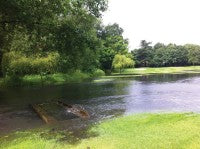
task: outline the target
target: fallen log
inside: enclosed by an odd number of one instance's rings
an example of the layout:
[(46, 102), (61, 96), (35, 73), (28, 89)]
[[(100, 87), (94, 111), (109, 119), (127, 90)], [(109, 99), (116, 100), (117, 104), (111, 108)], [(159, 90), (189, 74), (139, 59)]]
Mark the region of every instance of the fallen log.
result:
[(47, 124), (57, 123), (56, 122), (58, 121), (53, 117), (48, 115), (45, 110), (44, 110), (38, 105), (32, 105), (32, 107), (34, 110), (43, 121)]
[(90, 116), (86, 110), (80, 108), (70, 105), (67, 104), (61, 101), (58, 101), (57, 104), (63, 107), (67, 110), (67, 112), (71, 113), (83, 119), (89, 119), (90, 117)]

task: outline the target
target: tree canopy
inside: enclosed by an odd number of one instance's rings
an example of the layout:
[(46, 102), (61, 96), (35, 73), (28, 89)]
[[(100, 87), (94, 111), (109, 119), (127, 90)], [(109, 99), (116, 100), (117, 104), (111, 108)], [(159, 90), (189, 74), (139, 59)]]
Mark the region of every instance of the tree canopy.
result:
[(142, 41), (141, 44), (141, 48), (133, 50), (132, 53), (132, 54), (135, 58), (136, 62), (136, 66), (139, 67), (145, 66), (148, 67), (154, 67), (173, 66), (178, 66), (195, 65), (199, 65), (200, 63), (200, 49), (199, 45), (191, 45), (193, 44), (181, 45), (171, 44), (165, 45), (161, 43), (158, 43), (153, 46), (151, 46), (151, 43), (146, 41)]
[(103, 40), (102, 41), (103, 45), (101, 50), (100, 51), (100, 60), (101, 68), (105, 70), (111, 70), (112, 68), (112, 63), (114, 58), (116, 54), (128, 54), (128, 40), (123, 38), (123, 30), (119, 25), (115, 23), (115, 24), (100, 27), (99, 32), (99, 38)]
[(102, 14), (107, 8), (108, 0), (27, 0), (6, 0), (0, 1), (0, 62), (2, 62), (3, 55), (13, 51), (17, 51), (16, 54), (22, 55), (29, 59), (34, 58), (45, 57), (52, 52), (57, 52), (60, 56), (58, 67), (58, 71), (66, 72), (75, 69), (86, 71), (91, 71), (100, 65), (98, 59), (99, 55), (99, 51), (102, 45), (101, 41), (98, 37), (98, 31), (96, 26), (101, 23), (100, 19)]
[[(165, 45), (159, 42), (152, 47), (152, 43), (142, 40), (140, 48), (133, 50), (131, 55), (128, 47), (129, 41), (123, 37), (124, 30), (116, 23), (104, 26), (101, 19), (102, 14), (108, 7), (108, 0), (22, 0), (1, 0), (0, 5), (0, 74), (9, 75), (17, 75), (22, 76), (27, 74), (44, 73), (42, 72), (49, 73), (61, 72), (66, 73), (78, 70), (86, 72), (92, 72), (97, 69), (110, 70), (114, 68), (122, 69), (128, 65), (123, 65), (123, 60), (130, 62), (131, 58), (135, 62), (137, 67), (150, 67), (173, 66), (196, 65), (200, 65), (200, 49), (198, 45), (193, 45), (189, 44), (183, 46), (172, 44)], [(41, 62), (41, 65), (33, 65), (39, 62)], [(48, 63), (51, 63), (51, 67), (48, 67)]]

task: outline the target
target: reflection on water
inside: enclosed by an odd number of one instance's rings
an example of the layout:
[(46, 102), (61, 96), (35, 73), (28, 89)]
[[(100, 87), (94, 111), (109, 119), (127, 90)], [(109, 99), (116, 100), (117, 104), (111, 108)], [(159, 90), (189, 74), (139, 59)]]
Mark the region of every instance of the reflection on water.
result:
[[(190, 111), (195, 112), (200, 112), (200, 75), (196, 74), (186, 74), (182, 75), (156, 75), (117, 79), (113, 81), (98, 83), (89, 83), (71, 84), (60, 86), (51, 86), (43, 88), (34, 87), (24, 88), (0, 89), (0, 133), (16, 130), (20, 130), (38, 127), (44, 124), (29, 107), (30, 104), (47, 102), (51, 103), (57, 99), (61, 99), (69, 104), (77, 104), (82, 106), (90, 112), (91, 116), (91, 122), (95, 122), (103, 119), (132, 113), (147, 112), (170, 112), (175, 111), (180, 112), (186, 112)], [(76, 125), (73, 127), (77, 127), (83, 123), (81, 122), (73, 122), (73, 120), (69, 120), (67, 124), (68, 128), (72, 128), (72, 123)], [(55, 109), (49, 112), (54, 112), (55, 116)]]

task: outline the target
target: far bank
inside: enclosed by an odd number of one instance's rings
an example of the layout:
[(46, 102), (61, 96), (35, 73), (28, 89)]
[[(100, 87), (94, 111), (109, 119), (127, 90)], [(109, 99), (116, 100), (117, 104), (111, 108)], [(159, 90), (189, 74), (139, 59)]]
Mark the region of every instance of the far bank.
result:
[(94, 81), (98, 80), (97, 83), (100, 80), (107, 78), (129, 77), (140, 76), (150, 75), (167, 74), (196, 74), (200, 73), (200, 66), (186, 66), (184, 67), (165, 67), (153, 68), (149, 67), (135, 68), (131, 68), (125, 69), (120, 73), (116, 70), (110, 74), (109, 75), (105, 75), (105, 74), (102, 70), (98, 70), (93, 73), (85, 73), (78, 71), (71, 73), (66, 74), (62, 73), (58, 73), (49, 75), (42, 76), (38, 75), (27, 75), (23, 77), (19, 78), (12, 78), (8, 77), (4, 78), (0, 78), (0, 86), (27, 86), (56, 85), (60, 85), (70, 83), (78, 83), (88, 81)]

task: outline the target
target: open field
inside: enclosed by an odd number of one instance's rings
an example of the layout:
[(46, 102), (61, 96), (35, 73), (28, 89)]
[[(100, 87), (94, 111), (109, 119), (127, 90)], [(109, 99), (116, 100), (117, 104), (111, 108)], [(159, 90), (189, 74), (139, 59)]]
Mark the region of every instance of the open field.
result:
[(64, 141), (59, 141), (62, 136), (57, 135), (59, 139), (48, 139), (40, 134), (42, 133), (27, 133), (29, 132), (20, 133), (10, 136), (2, 137), (0, 140), (0, 148), (11, 149), (27, 149), (25, 148), (34, 149), (59, 149), (63, 148), (70, 149), (68, 148), (77, 149), (84, 149), (88, 148), (95, 149), (125, 149), (129, 148), (140, 149), (146, 148), (159, 149), (178, 149), (176, 148), (189, 149), (187, 148), (195, 149), (200, 148), (200, 115), (192, 113), (180, 114), (175, 113), (173, 114), (142, 114), (123, 117), (114, 119), (115, 120), (109, 120), (95, 126), (89, 130), (87, 135), (91, 134), (91, 137), (83, 139), (79, 138), (76, 138), (74, 143), (68, 143)]
[[(126, 74), (127, 75), (138, 75), (155, 74), (169, 74), (186, 73), (200, 73), (200, 66), (186, 66), (184, 67), (168, 67), (152, 68), (134, 68), (126, 69), (120, 74), (124, 75)], [(113, 75), (119, 74), (120, 73), (113, 73)]]
[(113, 72), (111, 75), (107, 76), (100, 77), (103, 79), (114, 78), (116, 78), (130, 77), (137, 76), (151, 75), (166, 74), (196, 74), (194, 73), (198, 74), (199, 73), (200, 75), (200, 66), (187, 66), (183, 67), (166, 67), (152, 68), (148, 67), (140, 68), (131, 68), (125, 69), (120, 73), (117, 71)]

